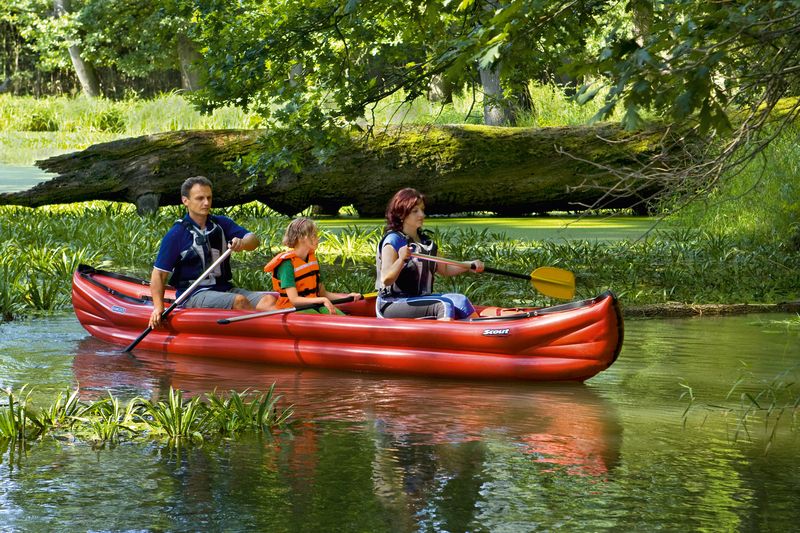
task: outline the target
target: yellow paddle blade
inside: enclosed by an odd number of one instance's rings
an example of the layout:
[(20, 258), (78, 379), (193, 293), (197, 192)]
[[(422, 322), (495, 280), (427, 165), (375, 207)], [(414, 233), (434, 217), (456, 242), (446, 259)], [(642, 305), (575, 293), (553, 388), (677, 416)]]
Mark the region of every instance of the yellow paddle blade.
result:
[(531, 282), (536, 289), (544, 295), (556, 298), (568, 300), (573, 299), (575, 295), (575, 278), (572, 272), (562, 269), (554, 267), (540, 267), (531, 272)]
[(362, 298), (366, 299), (375, 297), (379, 294), (377, 292), (374, 292), (370, 293), (366, 293), (362, 294)]

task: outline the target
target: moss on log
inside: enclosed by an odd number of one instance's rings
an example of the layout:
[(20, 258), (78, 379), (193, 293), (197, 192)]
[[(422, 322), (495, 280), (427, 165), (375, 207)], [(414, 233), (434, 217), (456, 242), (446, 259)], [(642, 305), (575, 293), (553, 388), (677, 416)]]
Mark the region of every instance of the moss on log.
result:
[(657, 128), (633, 134), (613, 125), (533, 129), (462, 125), (458, 126), (408, 126), (384, 131), (366, 140), (359, 136), (323, 164), (313, 161), (296, 172), (285, 170), (271, 181), (260, 177), (254, 187), (246, 186), (245, 176), (233, 170), (237, 161), (259, 149), (257, 141), (262, 132), (255, 130), (218, 130), (169, 132), (94, 145), (83, 151), (58, 156), (36, 163), (41, 168), (59, 176), (26, 191), (0, 195), (0, 203), (33, 206), (100, 199), (135, 203), (142, 214), (159, 206), (179, 203), (179, 185), (187, 176), (206, 175), (215, 182), (215, 205), (226, 206), (257, 200), (284, 214), (293, 215), (314, 204), (324, 212), (336, 212), (341, 206), (353, 205), (362, 216), (381, 216), (392, 193), (407, 185), (423, 191), (429, 198), (428, 213), (435, 214), (481, 211), (512, 215), (559, 210), (580, 211), (590, 206), (617, 207), (642, 206), (642, 200), (658, 191), (652, 184), (630, 187), (636, 194), (607, 195), (620, 183), (614, 172), (601, 170), (634, 168), (660, 148), (663, 131)]

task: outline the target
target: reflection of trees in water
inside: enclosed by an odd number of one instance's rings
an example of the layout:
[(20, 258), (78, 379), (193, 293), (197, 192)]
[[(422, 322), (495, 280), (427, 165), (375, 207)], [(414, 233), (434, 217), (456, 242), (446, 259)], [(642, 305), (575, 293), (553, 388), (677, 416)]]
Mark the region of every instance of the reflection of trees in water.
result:
[[(304, 524), (326, 528), (325, 519), (333, 514), (363, 528), (413, 530), (421, 524), (449, 530), (468, 530), (486, 506), (486, 490), (529, 491), (527, 485), (541, 475), (596, 479), (601, 478), (618, 463), (621, 426), (612, 407), (585, 385), (472, 382), (379, 376), (282, 368), (136, 351), (135, 356), (108, 351), (108, 346), (89, 337), (76, 350), (73, 371), (85, 397), (105, 395), (109, 387), (114, 393), (160, 398), (173, 386), (193, 395), (215, 390), (266, 390), (273, 382), (287, 404), (293, 404), (298, 425), (291, 434), (278, 436), (275, 442), (242, 440), (226, 445), (227, 452), (187, 450), (181, 489), (193, 498), (230, 501), (236, 493), (245, 499), (287, 506), (279, 512), (290, 522), (302, 515)], [(525, 470), (525, 476), (507, 476), (511, 466)], [(206, 475), (208, 471), (227, 472), (228, 478)]]

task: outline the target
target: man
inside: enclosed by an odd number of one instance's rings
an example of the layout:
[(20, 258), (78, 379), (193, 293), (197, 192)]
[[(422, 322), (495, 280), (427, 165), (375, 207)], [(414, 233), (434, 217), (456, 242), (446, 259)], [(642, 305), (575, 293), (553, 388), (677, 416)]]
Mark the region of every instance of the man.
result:
[[(181, 188), (182, 203), (186, 206), (187, 212), (183, 219), (177, 221), (162, 240), (152, 273), (150, 287), (154, 308), (150, 318), (150, 327), (155, 328), (161, 324), (161, 316), (164, 310), (164, 294), (167, 277), (171, 274), (170, 284), (176, 288), (178, 298), (228, 247), (234, 252), (255, 250), (260, 243), (258, 237), (237, 224), (231, 218), (210, 214), (212, 199), (212, 183), (204, 176), (195, 176), (185, 180)], [(274, 308), (275, 297), (267, 293), (249, 291), (234, 287), (231, 281), (230, 259), (228, 258), (212, 271), (183, 303), (184, 307), (198, 307), (264, 311)]]

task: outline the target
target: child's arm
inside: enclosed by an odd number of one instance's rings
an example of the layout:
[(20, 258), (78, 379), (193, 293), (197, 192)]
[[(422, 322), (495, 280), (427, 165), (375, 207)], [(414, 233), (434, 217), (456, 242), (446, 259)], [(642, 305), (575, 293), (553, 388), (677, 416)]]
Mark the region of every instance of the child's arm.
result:
[(324, 305), (328, 310), (330, 314), (336, 314), (336, 309), (328, 297), (324, 296), (312, 297), (305, 297), (298, 294), (296, 287), (288, 287), (284, 290), (293, 307), (298, 307), (299, 305), (318, 304)]
[(356, 292), (346, 293), (334, 293), (330, 292), (325, 288), (324, 283), (320, 282), (319, 285), (319, 295), (326, 297), (330, 300), (345, 298), (351, 297), (354, 302), (362, 298), (361, 294)]

